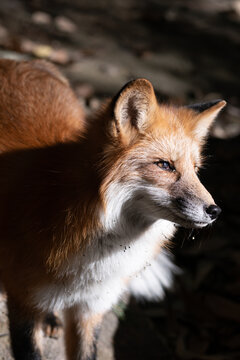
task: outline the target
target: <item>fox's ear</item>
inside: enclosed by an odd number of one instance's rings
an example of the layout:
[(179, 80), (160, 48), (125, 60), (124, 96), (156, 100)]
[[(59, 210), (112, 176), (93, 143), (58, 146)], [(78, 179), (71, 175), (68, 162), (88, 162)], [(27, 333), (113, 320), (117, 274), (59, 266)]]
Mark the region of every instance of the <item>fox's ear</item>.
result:
[(211, 125), (218, 114), (222, 108), (226, 105), (226, 101), (222, 100), (214, 100), (214, 101), (198, 104), (191, 105), (187, 107), (193, 110), (197, 113), (194, 121), (194, 125), (193, 132), (196, 137), (201, 138), (202, 138), (206, 136)]
[(116, 128), (118, 133), (128, 133), (135, 130), (140, 131), (146, 128), (157, 105), (157, 101), (152, 85), (148, 80), (144, 79), (137, 79), (126, 84), (117, 95), (114, 99), (113, 102), (114, 109), (113, 109)]

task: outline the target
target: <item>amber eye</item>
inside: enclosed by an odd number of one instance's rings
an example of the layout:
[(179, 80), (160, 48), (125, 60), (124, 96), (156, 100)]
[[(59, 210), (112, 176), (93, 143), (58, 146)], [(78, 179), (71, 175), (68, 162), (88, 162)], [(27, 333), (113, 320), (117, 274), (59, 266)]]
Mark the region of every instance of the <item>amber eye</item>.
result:
[(154, 163), (155, 164), (160, 168), (167, 171), (175, 172), (176, 170), (174, 166), (172, 165), (167, 161), (163, 160), (160, 160)]

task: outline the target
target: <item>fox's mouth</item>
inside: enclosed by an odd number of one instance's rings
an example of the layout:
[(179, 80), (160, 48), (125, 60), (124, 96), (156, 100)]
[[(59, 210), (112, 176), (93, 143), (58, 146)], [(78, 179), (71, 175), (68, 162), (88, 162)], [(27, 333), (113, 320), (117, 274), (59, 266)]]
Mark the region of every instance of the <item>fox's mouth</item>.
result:
[(175, 213), (174, 211), (171, 211), (172, 216), (172, 220), (170, 220), (176, 223), (176, 224), (185, 228), (201, 228), (205, 227), (213, 222), (213, 221), (208, 222), (206, 221), (196, 221), (185, 217)]
[(205, 227), (211, 223), (203, 222), (198, 222), (186, 221), (182, 221), (182, 218), (180, 222), (179, 220), (177, 223), (177, 225), (179, 225), (185, 228), (201, 228)]
[(180, 218), (175, 220), (176, 224), (185, 228), (201, 228), (205, 227), (211, 223), (205, 222), (197, 222), (185, 220), (185, 221), (182, 219)]

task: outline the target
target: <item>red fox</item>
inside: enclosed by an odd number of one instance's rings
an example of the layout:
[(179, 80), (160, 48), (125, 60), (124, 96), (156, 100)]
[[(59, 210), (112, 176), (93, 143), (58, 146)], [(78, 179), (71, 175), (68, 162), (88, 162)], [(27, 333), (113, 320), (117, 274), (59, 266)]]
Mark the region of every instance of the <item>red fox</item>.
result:
[(213, 223), (221, 211), (198, 178), (197, 172), (201, 165), (201, 149), (213, 120), (227, 102), (219, 100), (185, 107), (176, 107), (158, 104), (152, 85), (147, 79), (138, 79), (130, 82), (113, 98), (105, 103), (95, 116), (86, 119), (80, 106), (66, 79), (51, 65), (44, 61), (18, 62), (1, 59), (0, 64), (0, 222), (0, 276), (7, 294), (12, 352), (16, 360), (40, 360), (41, 353), (37, 335), (39, 326), (44, 316), (57, 309), (64, 310), (65, 321), (66, 359), (71, 360), (96, 360), (96, 334), (104, 315), (118, 300), (126, 290), (137, 296), (152, 299), (162, 297), (163, 286), (170, 286), (172, 265), (163, 249), (173, 237), (177, 225), (189, 228), (201, 228)]

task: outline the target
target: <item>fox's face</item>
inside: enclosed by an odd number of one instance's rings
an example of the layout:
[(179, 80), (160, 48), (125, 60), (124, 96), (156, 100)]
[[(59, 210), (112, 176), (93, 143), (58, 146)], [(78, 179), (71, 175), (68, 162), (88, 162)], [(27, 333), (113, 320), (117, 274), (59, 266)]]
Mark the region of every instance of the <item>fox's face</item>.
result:
[[(116, 100), (114, 107), (114, 121), (111, 130), (111, 135), (113, 144), (112, 157), (113, 161), (105, 185), (105, 195), (106, 207), (112, 216), (125, 216), (133, 219), (137, 217), (143, 220), (155, 221), (159, 219), (165, 219), (185, 227), (203, 227), (213, 222), (217, 217), (221, 210), (214, 202), (213, 198), (199, 180), (198, 173), (202, 161), (201, 156), (201, 149), (210, 126), (220, 109), (225, 105), (225, 101), (216, 101), (195, 106), (177, 108), (169, 106), (162, 106), (158, 104), (151, 85), (147, 80), (139, 79), (127, 85), (122, 91)], [(112, 152), (108, 149), (108, 154)]]

